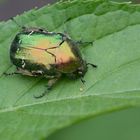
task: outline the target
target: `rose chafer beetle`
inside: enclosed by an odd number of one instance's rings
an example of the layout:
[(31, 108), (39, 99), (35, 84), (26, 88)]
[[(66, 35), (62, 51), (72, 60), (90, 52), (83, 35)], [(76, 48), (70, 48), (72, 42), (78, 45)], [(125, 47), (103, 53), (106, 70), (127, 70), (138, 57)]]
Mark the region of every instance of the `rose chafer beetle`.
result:
[(47, 91), (40, 95), (41, 96), (36, 96), (34, 97), (39, 98), (45, 95), (49, 89), (53, 88), (52, 87), (55, 83), (61, 76), (65, 75), (72, 79), (76, 79), (79, 78), (83, 81), (82, 79), (87, 71), (87, 65), (92, 65), (93, 67), (97, 67), (96, 65), (89, 63), (88, 63), (83, 59), (77, 44), (76, 42), (66, 35), (62, 33), (50, 32), (46, 30), (39, 28), (29, 28), (23, 27), (21, 32), (18, 33), (15, 37), (11, 45), (10, 50), (10, 56), (11, 62), (15, 65), (17, 69), (16, 72), (7, 75), (15, 74), (19, 74), (33, 76), (41, 76), (46, 78), (49, 79), (47, 87)]

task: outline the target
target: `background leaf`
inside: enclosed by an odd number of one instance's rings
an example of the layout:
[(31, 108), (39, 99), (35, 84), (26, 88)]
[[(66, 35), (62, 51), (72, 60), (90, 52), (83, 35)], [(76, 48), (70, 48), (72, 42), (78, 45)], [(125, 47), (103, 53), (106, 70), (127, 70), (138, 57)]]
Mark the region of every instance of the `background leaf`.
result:
[(139, 134), (140, 126), (140, 108), (129, 108), (129, 109), (118, 111), (102, 115), (98, 116), (98, 117), (86, 120), (79, 123), (77, 123), (71, 126), (56, 132), (52, 135), (49, 136), (47, 140), (74, 140), (72, 139), (81, 140), (93, 140), (91, 139), (100, 140), (124, 140), (134, 140), (132, 139), (139, 140), (140, 138), (140, 132)]
[(0, 33), (0, 76), (0, 123), (0, 129), (1, 139), (26, 139), (37, 139), (44, 138), (53, 132), (83, 119), (95, 116), (107, 112), (140, 105), (140, 50), (139, 46), (140, 42), (140, 5), (131, 5), (126, 3), (122, 4), (107, 1), (79, 0), (75, 0), (68, 2), (60, 2), (51, 6), (47, 6), (40, 9), (34, 9), (14, 18), (21, 25), (29, 27), (39, 27), (46, 28), (50, 31), (57, 31), (66, 32), (73, 39), (77, 41), (81, 40), (84, 42), (93, 42), (93, 45), (82, 47), (81, 45), (81, 49), (87, 61), (98, 65), (98, 69), (92, 69), (90, 66), (85, 78), (86, 82), (82, 93), (79, 89), (83, 86), (79, 80), (72, 81), (63, 77), (48, 95), (38, 100), (33, 98), (33, 94), (41, 94), (45, 89), (44, 85), (48, 82), (46, 79), (35, 78), (31, 77), (16, 75), (18, 76), (7, 77), (3, 75), (3, 72), (7, 72), (14, 71), (15, 67), (11, 63), (9, 59), (9, 47), (16, 34), (21, 30), (13, 21), (1, 22), (0, 25), (1, 32)]

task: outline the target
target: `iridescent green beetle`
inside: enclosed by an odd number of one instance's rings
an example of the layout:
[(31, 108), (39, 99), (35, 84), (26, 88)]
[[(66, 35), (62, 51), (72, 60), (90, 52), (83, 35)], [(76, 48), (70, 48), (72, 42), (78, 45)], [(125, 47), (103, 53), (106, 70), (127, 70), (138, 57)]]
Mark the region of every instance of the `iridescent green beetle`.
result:
[[(49, 32), (43, 29), (37, 28), (23, 28), (23, 30), (16, 35), (11, 45), (10, 52), (10, 58), (12, 62), (16, 67), (17, 71), (11, 74), (20, 74), (32, 76), (40, 76), (45, 77), (49, 79), (48, 84), (48, 90), (52, 87), (57, 80), (63, 75), (65, 75), (73, 79), (82, 78), (85, 74), (87, 71), (87, 65), (89, 64), (93, 66), (94, 67), (96, 67), (96, 65), (89, 63), (88, 63), (84, 60), (83, 59), (81, 54), (77, 46), (77, 43), (72, 40), (71, 38), (66, 35), (62, 33)], [(48, 92), (45, 92), (39, 96), (36, 96), (36, 98), (39, 98), (45, 95)]]

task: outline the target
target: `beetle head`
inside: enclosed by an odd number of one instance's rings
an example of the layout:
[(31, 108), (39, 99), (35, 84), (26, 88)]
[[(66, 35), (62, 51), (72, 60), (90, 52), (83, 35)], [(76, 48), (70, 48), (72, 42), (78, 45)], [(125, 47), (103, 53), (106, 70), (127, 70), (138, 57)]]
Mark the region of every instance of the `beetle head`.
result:
[(74, 72), (77, 78), (84, 77), (85, 73), (86, 73), (88, 68), (87, 65), (86, 61), (83, 61), (80, 67), (78, 68), (76, 72)]
[(71, 73), (67, 74), (68, 77), (72, 79), (76, 79), (81, 77), (85, 77), (84, 76), (87, 71), (87, 66), (86, 61), (83, 61), (77, 70)]
[(89, 65), (90, 65), (95, 68), (98, 66), (91, 63), (87, 63), (86, 61), (83, 61), (81, 65), (76, 71), (72, 73), (72, 77), (76, 79), (76, 78), (80, 78), (84, 77), (85, 73), (87, 72), (88, 66)]

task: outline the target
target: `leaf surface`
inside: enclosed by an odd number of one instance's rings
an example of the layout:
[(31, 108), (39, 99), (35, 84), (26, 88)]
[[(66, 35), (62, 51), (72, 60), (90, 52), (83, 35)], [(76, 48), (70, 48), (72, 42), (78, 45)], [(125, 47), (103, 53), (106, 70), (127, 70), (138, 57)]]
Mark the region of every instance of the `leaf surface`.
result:
[[(21, 26), (32, 27), (41, 27), (51, 31), (66, 32), (73, 40), (87, 42), (93, 42), (93, 45), (81, 46), (81, 49), (87, 62), (93, 63), (98, 65), (97, 70), (90, 67), (84, 78), (86, 81), (85, 85), (81, 84), (80, 80), (75, 80), (73, 81), (66, 78), (62, 78), (48, 95), (40, 99), (33, 98), (33, 95), (40, 94), (44, 91), (47, 80), (45, 79), (31, 77), (18, 75), (9, 77), (2, 74), (5, 72), (10, 72), (15, 70), (15, 68), (11, 63), (9, 57), (9, 51), (10, 45), (16, 34), (21, 30), (13, 21), (1, 22), (0, 25), (1, 32), (0, 33), (0, 99), (0, 134), (1, 138), (6, 140), (17, 139), (24, 140), (25, 138), (36, 140), (46, 137), (58, 129), (63, 128), (78, 121), (104, 113), (121, 109), (140, 105), (140, 5), (131, 5), (127, 3), (120, 4), (113, 2), (98, 0), (97, 1), (91, 0), (75, 0), (68, 2), (60, 2), (50, 6), (46, 6), (40, 9), (34, 9), (14, 18)], [(81, 87), (84, 91), (79, 91)]]

